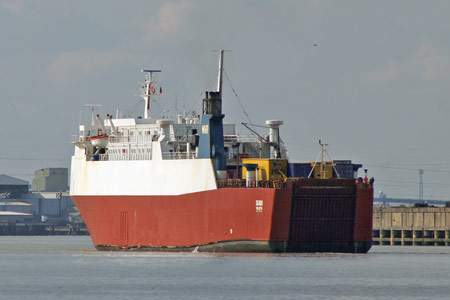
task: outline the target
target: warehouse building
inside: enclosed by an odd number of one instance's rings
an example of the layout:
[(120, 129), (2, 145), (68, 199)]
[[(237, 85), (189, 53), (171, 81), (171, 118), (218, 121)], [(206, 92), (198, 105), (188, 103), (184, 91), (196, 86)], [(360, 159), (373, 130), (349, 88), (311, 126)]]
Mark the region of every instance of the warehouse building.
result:
[(36, 170), (34, 178), (32, 182), (32, 192), (53, 192), (68, 191), (68, 168), (46, 168), (44, 169)]
[(1, 174), (0, 175), (0, 199), (20, 198), (22, 194), (27, 194), (28, 192), (28, 182), (23, 180), (18, 179), (7, 175)]

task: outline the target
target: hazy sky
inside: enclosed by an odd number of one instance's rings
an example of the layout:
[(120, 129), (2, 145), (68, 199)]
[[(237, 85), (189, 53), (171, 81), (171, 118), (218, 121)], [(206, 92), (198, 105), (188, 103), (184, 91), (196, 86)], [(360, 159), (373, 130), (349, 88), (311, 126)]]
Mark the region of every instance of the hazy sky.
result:
[[(143, 68), (159, 68), (164, 71), (156, 77), (163, 88), (163, 94), (155, 105), (155, 109), (165, 108), (173, 113), (177, 97), (178, 109), (201, 111), (200, 100), (203, 90), (215, 88), (217, 67), (217, 53), (210, 50), (222, 48), (233, 50), (225, 55), (225, 70), (244, 107), (253, 123), (262, 124), (268, 119), (282, 119), (281, 135), (287, 144), (291, 161), (314, 161), (319, 153), (318, 139), (330, 144), (329, 153), (333, 159), (350, 159), (365, 166), (376, 179), (376, 191), (382, 190), (390, 197), (418, 197), (419, 168), (424, 169), (424, 198), (450, 200), (449, 116), (450, 112), (450, 1), (199, 1), (133, 1), (0, 0), (0, 120), (1, 124), (0, 173), (31, 181), (35, 170), (47, 167), (68, 167), (73, 150), (71, 135), (77, 134), (80, 114), (85, 121), (90, 113), (82, 104), (101, 104), (100, 114), (114, 113), (118, 107), (125, 113), (135, 116), (143, 115), (143, 104), (138, 97)], [(224, 105), (225, 121), (239, 123), (248, 121), (230, 87), (229, 81), (224, 80)]]

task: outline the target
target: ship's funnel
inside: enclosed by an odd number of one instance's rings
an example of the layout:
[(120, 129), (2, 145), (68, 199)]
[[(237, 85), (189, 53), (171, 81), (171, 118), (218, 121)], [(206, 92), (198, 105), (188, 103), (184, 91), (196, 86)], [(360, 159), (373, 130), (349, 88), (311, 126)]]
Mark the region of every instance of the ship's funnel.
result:
[[(223, 135), (223, 120), (224, 116), (222, 112), (221, 71), (219, 71), (218, 87), (218, 91), (206, 91), (202, 109), (201, 132), (199, 139), (198, 158), (206, 158), (215, 159), (215, 164), (218, 180), (226, 179), (227, 161), (224, 144)], [(222, 70), (223, 52), (222, 50), (220, 53), (220, 58), (219, 69)]]
[(222, 103), (221, 94), (220, 92), (206, 91), (205, 93), (205, 97), (203, 101), (203, 114), (220, 115), (222, 114)]
[[(222, 119), (224, 118), (221, 107), (222, 101), (220, 92), (206, 91), (203, 103), (203, 107), (202, 124), (200, 137), (198, 158), (212, 158), (216, 159), (216, 171), (227, 171), (226, 161), (226, 156), (223, 138), (223, 126)], [(221, 172), (219, 176), (222, 179), (224, 172)]]

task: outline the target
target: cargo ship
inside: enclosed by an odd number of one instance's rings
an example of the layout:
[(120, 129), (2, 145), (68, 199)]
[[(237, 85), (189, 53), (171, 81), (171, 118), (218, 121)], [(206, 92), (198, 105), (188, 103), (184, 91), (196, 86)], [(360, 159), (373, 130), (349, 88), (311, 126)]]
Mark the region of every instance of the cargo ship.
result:
[(141, 70), (147, 74), (141, 90), (145, 103), (144, 116), (133, 118), (108, 115), (103, 119), (92, 110), (92, 123), (79, 126), (79, 134), (72, 140), (75, 150), (71, 163), (70, 194), (85, 221), (95, 247), (99, 250), (180, 251), (241, 252), (337, 252), (366, 253), (372, 244), (373, 182), (356, 176), (360, 166), (348, 161), (326, 161), (326, 145), (322, 144), (322, 159), (315, 162), (295, 163), (289, 161), (285, 144), (279, 135), (283, 120), (266, 120), (266, 134), (238, 134), (235, 124), (225, 124), (222, 109), (222, 84), (223, 54), (220, 50), (217, 91), (206, 91), (202, 106), (202, 115), (178, 116), (171, 118), (153, 118), (152, 113), (152, 99), (162, 92), (153, 78), (161, 70)]

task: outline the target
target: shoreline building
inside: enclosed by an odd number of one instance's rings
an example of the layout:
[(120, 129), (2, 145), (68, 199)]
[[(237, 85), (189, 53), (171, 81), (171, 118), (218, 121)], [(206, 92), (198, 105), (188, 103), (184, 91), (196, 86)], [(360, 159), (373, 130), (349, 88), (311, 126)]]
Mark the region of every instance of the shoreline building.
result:
[(59, 192), (68, 190), (68, 168), (43, 168), (45, 169), (36, 170), (34, 178), (32, 182), (32, 192)]
[(35, 176), (32, 182), (31, 189), (28, 182), (4, 174), (0, 174), (0, 235), (29, 235), (66, 234), (80, 231), (72, 229), (86, 228), (68, 192), (68, 168), (46, 168), (35, 171)]

